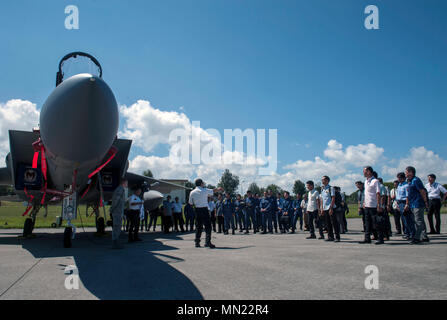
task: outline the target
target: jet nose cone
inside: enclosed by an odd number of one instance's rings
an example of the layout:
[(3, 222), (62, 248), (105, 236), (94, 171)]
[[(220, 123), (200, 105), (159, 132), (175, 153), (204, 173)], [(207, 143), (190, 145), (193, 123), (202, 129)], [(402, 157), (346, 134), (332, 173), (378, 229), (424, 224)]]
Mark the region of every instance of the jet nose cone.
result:
[(145, 193), (144, 194), (144, 205), (146, 210), (153, 210), (155, 209), (162, 204), (163, 200), (163, 194), (155, 190), (151, 190)]
[(94, 160), (101, 160), (112, 144), (117, 134), (119, 122), (119, 116), (117, 103), (111, 90), (103, 80), (90, 74), (78, 74), (62, 82), (50, 95), (43, 106), (40, 116), (40, 130), (42, 139), (45, 146), (51, 153), (67, 160), (79, 162)]

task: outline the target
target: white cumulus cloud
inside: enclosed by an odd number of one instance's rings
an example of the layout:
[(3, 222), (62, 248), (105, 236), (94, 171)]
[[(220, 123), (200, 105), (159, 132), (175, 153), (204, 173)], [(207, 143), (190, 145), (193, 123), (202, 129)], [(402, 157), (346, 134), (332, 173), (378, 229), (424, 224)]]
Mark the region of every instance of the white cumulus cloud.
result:
[(39, 124), (39, 112), (36, 107), (36, 104), (26, 100), (17, 99), (13, 99), (3, 103), (0, 102), (0, 166), (4, 166), (4, 160), (9, 150), (9, 137), (8, 130), (23, 130), (30, 131)]

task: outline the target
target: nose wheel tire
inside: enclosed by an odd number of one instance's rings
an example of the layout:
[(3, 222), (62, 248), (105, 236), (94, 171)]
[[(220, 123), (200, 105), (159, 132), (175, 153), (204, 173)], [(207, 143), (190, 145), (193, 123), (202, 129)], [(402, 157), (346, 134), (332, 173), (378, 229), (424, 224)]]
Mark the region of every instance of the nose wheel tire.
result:
[(31, 236), (34, 226), (34, 224), (32, 220), (32, 218), (28, 218), (25, 220), (23, 232), (23, 237), (27, 237)]
[(70, 227), (66, 227), (64, 231), (64, 248), (71, 248), (72, 246), (72, 233), (73, 235), (72, 228)]
[(98, 219), (97, 217), (97, 233), (101, 235), (105, 234), (105, 222), (103, 217), (99, 217)]

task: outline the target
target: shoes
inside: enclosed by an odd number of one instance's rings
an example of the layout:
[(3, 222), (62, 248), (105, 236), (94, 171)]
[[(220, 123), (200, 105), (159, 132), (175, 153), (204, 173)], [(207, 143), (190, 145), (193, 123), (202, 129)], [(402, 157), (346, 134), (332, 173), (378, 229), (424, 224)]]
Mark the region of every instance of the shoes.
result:
[(322, 240), (324, 239), (324, 236), (318, 236), (320, 237), (317, 239)]
[(195, 245), (196, 248), (200, 248), (200, 243), (196, 242)]
[(235, 230), (233, 228), (232, 233), (232, 235), (235, 235)]
[(383, 240), (379, 240), (375, 242), (375, 245), (379, 245), (384, 244), (384, 241)]
[(307, 237), (305, 238), (307, 239), (316, 239), (316, 236), (315, 235), (311, 235)]
[(290, 231), (289, 234), (295, 234), (295, 231)]
[(228, 235), (229, 234), (228, 231), (224, 231), (224, 235)]
[(335, 240), (333, 238), (329, 238), (324, 241), (328, 242), (333, 241)]
[(266, 231), (262, 231), (261, 234), (267, 234), (267, 232)]
[(409, 244), (413, 244), (411, 245), (417, 244), (421, 244), (421, 241), (417, 240), (418, 239), (414, 239), (410, 241)]
[(425, 238), (421, 241), (426, 242), (430, 242), (429, 238)]
[(273, 231), (269, 231), (269, 234), (273, 234)]
[(435, 231), (431, 231), (427, 234), (436, 234), (436, 232)]
[(367, 239), (364, 240), (359, 242), (359, 244), (371, 244), (371, 240), (365, 240)]
[(249, 234), (249, 231), (247, 230), (243, 233), (245, 234)]
[(205, 247), (209, 247), (210, 249), (214, 249), (215, 247), (215, 245), (210, 242), (208, 243), (207, 244), (206, 242)]
[(340, 240), (341, 239), (337, 238), (333, 241), (336, 242), (340, 242)]

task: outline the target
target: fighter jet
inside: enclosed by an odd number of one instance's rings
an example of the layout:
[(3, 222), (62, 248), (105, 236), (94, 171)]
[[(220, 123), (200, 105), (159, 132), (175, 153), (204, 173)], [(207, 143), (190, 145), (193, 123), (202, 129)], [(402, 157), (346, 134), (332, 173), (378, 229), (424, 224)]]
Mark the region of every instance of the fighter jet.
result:
[[(56, 87), (44, 103), (40, 115), (40, 126), (30, 131), (9, 130), (10, 153), (6, 157), (6, 168), (0, 168), (0, 185), (12, 185), (17, 195), (29, 204), (23, 215), (28, 216), (25, 221), (23, 235), (28, 238), (32, 233), (37, 215), (40, 209), (52, 204), (62, 203), (63, 217), (67, 222), (64, 234), (64, 247), (70, 247), (75, 234), (75, 228), (70, 221), (76, 218), (79, 204), (85, 204), (87, 209), (92, 208), (96, 216), (97, 233), (104, 233), (106, 217), (105, 202), (110, 201), (114, 191), (122, 177), (126, 177), (129, 183), (129, 189), (142, 188), (144, 192), (144, 205), (146, 210), (151, 210), (159, 206), (163, 199), (163, 194), (175, 189), (187, 188), (183, 186), (128, 172), (128, 158), (132, 140), (118, 139), (119, 115), (117, 103), (112, 91), (102, 78), (102, 67), (93, 56), (82, 52), (74, 52), (63, 57), (59, 64), (56, 80)], [(62, 68), (65, 60), (79, 57), (87, 57), (99, 68), (99, 75), (84, 73), (74, 75), (65, 80)], [(100, 217), (100, 208), (103, 208), (104, 217)]]

